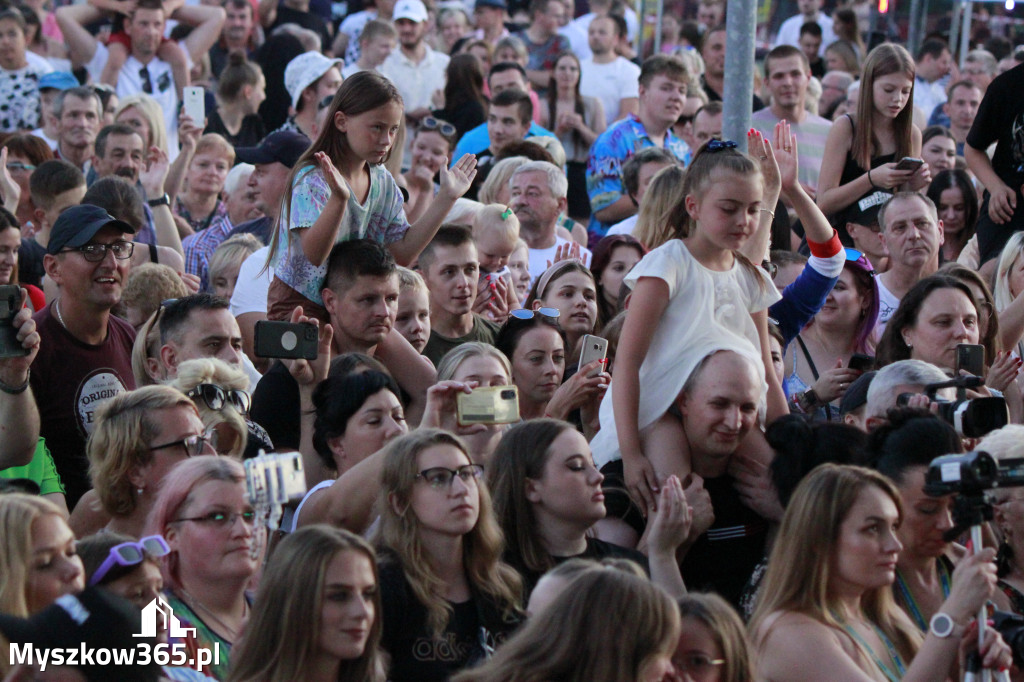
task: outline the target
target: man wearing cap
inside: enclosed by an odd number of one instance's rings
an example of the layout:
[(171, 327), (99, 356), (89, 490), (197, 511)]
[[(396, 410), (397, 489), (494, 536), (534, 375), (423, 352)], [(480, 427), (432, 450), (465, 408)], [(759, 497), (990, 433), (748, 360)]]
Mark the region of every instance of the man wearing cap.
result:
[(33, 316), (41, 338), (40, 352), (31, 366), (30, 384), (41, 416), (41, 433), (50, 447), (57, 470), (66, 486), (68, 507), (73, 509), (79, 498), (90, 488), (85, 443), (92, 429), (96, 410), (103, 401), (135, 386), (131, 365), (131, 352), (136, 332), (128, 323), (112, 315), (111, 311), (120, 301), (124, 283), (127, 278), (134, 244), (131, 240), (134, 230), (129, 224), (115, 219), (98, 206), (79, 204), (64, 211), (52, 226), (44, 263), (47, 276), (60, 286), (60, 297)]
[[(310, 144), (310, 140), (300, 133), (285, 131), (272, 133), (258, 147), (236, 148), (236, 157), (240, 162), (253, 164), (255, 168), (249, 178), (248, 187), (256, 193), (255, 200), (265, 216), (240, 224), (225, 239), (236, 234), (247, 233), (254, 234), (268, 244), (280, 210), (281, 200), (288, 185), (288, 176), (298, 159)], [(268, 290), (273, 273), (266, 265), (270, 247), (263, 247), (249, 256), (242, 264), (231, 300), (231, 312), (237, 319), (243, 339), (243, 349), (249, 357), (255, 357), (253, 350), (255, 323), (267, 319)]]
[(508, 7), (505, 0), (476, 0), (474, 8), (474, 17), (477, 28), (472, 35), (475, 40), (484, 40), (493, 45), (499, 40), (509, 35), (504, 23)]
[(40, 116), (39, 123), (40, 127), (30, 133), (42, 139), (55, 151), (57, 150), (59, 129), (57, 120), (54, 114), (53, 103), (59, 93), (71, 88), (79, 86), (77, 79), (69, 72), (56, 71), (41, 76), (38, 85), (40, 104)]
[[(406, 116), (411, 130), (424, 117), (430, 114), (432, 96), (436, 90), (444, 90), (446, 69), (450, 59), (447, 55), (433, 50), (424, 41), (429, 19), (426, 8), (421, 0), (400, 0), (395, 6), (393, 17), (399, 40), (399, 49), (392, 52), (379, 68), (380, 72), (394, 83), (401, 94), (404, 102)], [(406, 135), (406, 148), (411, 148), (412, 135)]]
[(276, 132), (290, 131), (300, 133), (311, 140), (315, 138), (314, 125), (318, 110), (317, 103), (329, 95), (335, 95), (342, 82), (341, 68), (344, 62), (340, 59), (332, 59), (313, 51), (301, 54), (290, 61), (285, 71), (285, 86), (291, 98), (291, 106), (293, 113), (288, 119)]
[[(160, 104), (166, 123), (168, 143), (167, 152), (173, 161), (178, 152), (178, 119), (179, 97), (170, 64), (159, 58), (157, 52), (164, 34), (167, 16), (160, 0), (138, 0), (130, 15), (124, 18), (124, 30), (131, 39), (131, 51), (117, 78), (117, 96), (122, 99), (128, 95), (143, 93), (152, 97)], [(101, 18), (99, 10), (88, 4), (77, 4), (59, 8), (55, 14), (66, 41), (73, 67), (84, 66), (95, 81), (99, 81), (109, 55), (108, 48), (84, 27)], [(217, 40), (226, 15), (222, 7), (197, 4), (181, 6), (175, 12), (175, 19), (195, 27), (181, 42), (194, 63), (200, 61)]]

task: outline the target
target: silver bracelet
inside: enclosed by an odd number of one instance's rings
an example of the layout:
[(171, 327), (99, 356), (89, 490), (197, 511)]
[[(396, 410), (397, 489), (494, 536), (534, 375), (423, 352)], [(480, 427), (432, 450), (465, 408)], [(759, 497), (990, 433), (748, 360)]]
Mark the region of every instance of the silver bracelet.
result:
[(28, 389), (30, 381), (30, 370), (23, 385), (19, 386), (12, 386), (8, 385), (2, 381), (0, 381), (0, 391), (10, 395), (17, 395), (23, 393)]
[(774, 211), (771, 210), (766, 208), (760, 208), (761, 211), (769, 213), (773, 222), (775, 215)]

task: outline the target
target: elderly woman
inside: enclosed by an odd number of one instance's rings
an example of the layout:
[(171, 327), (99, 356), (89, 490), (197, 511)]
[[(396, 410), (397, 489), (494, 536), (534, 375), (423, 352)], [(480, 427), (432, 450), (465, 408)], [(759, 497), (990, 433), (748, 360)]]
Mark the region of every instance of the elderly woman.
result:
[[(218, 455), (242, 458), (243, 453), (255, 456), (259, 448), (269, 451), (272, 447), (265, 432), (246, 418), (252, 401), (248, 392), (249, 380), (246, 373), (216, 358), (201, 358), (182, 362), (177, 368), (176, 378), (168, 384), (186, 395), (194, 402), (205, 429), (216, 432), (214, 447)], [(247, 448), (250, 430), (255, 430), (257, 446), (250, 452)]]
[(174, 208), (175, 215), (185, 220), (195, 234), (201, 232), (211, 225), (213, 221), (224, 217), (227, 212), (226, 203), (219, 197), (224, 188), (228, 172), (234, 164), (235, 158), (234, 148), (222, 136), (215, 133), (209, 133), (202, 136), (197, 143), (195, 151), (187, 170), (185, 189), (176, 198)]
[(86, 446), (94, 488), (85, 495), (75, 509), (70, 522), (80, 538), (104, 528), (138, 538), (141, 534), (164, 477), (175, 464), (197, 454), (215, 454), (211, 444), (212, 432), (205, 430), (197, 410), (188, 397), (168, 386), (149, 386), (122, 393), (107, 401), (97, 410), (94, 427)]

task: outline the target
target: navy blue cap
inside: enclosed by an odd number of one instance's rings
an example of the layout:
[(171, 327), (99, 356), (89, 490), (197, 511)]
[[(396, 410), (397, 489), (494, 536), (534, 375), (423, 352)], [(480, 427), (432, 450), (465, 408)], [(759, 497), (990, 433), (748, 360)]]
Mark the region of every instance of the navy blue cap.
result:
[(311, 141), (304, 134), (293, 131), (279, 131), (269, 134), (257, 147), (242, 147), (236, 148), (236, 158), (244, 163), (257, 164), (280, 163), (289, 168), (293, 168), (300, 157), (311, 146)]
[(69, 208), (61, 213), (52, 227), (47, 249), (47, 253), (55, 255), (66, 248), (75, 248), (86, 245), (103, 227), (110, 225), (126, 233), (134, 234), (136, 230), (129, 224), (123, 221), (116, 219), (105, 210), (97, 206), (86, 204), (82, 204)]

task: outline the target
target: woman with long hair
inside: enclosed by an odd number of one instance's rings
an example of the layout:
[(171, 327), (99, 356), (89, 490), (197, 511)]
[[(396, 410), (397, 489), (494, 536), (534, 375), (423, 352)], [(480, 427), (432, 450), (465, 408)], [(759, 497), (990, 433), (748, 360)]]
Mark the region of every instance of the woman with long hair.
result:
[(1024, 257), (1024, 232), (1016, 232), (1009, 238), (1000, 255), (996, 270), (993, 291), (996, 312), (1000, 322), (1000, 337), (1004, 348), (1015, 350), (1017, 357), (1024, 357), (1024, 295)]
[(956, 155), (956, 141), (948, 127), (940, 125), (932, 125), (925, 128), (922, 132), (922, 144), (921, 157), (928, 165), (934, 175), (941, 171), (955, 169)]
[[(437, 367), (437, 377), (439, 382), (452, 381), (468, 384), (473, 381), (473, 388), (488, 388), (498, 386), (507, 386), (512, 384), (512, 370), (509, 360), (492, 345), (480, 342), (468, 342), (459, 345), (444, 355)], [(481, 425), (476, 433), (459, 435), (467, 446), (474, 462), (489, 466), (494, 451), (503, 434), (509, 427), (505, 423), (492, 425)]]
[[(960, 648), (977, 642), (977, 630), (968, 625), (995, 587), (994, 550), (986, 549), (962, 561), (953, 574), (951, 593), (938, 610), (946, 616), (924, 637), (894, 601), (892, 587), (901, 546), (896, 534), (903, 515), (899, 493), (888, 479), (875, 471), (859, 467), (827, 464), (815, 469), (797, 488), (786, 511), (773, 549), (763, 589), (750, 628), (756, 648), (760, 680), (795, 682), (826, 679), (839, 681), (898, 680), (910, 681), (946, 679), (954, 674)], [(1009, 667), (1010, 650), (990, 628), (982, 652), (985, 668)]]
[(221, 659), (200, 671), (219, 680), (225, 679), (230, 668), (230, 651), (244, 630), (250, 611), (246, 590), (259, 568), (265, 533), (248, 498), (244, 468), (237, 460), (208, 455), (191, 457), (175, 466), (165, 478), (148, 520), (144, 535), (163, 535), (171, 551), (161, 559), (167, 600), (182, 625), (196, 630), (179, 641), (172, 637), (172, 644), (184, 644), (187, 652), (219, 647)]
[(478, 58), (470, 53), (455, 54), (448, 63), (444, 91), (444, 107), (434, 111), (433, 115), (437, 118), (450, 121), (456, 128), (455, 140), (459, 139), (468, 131), (483, 123), (486, 119), (487, 99), (484, 92), (485, 73)]
[(681, 618), (681, 633), (672, 661), (676, 673), (683, 676), (682, 680), (697, 680), (701, 682), (748, 682), (754, 679), (756, 668), (745, 626), (733, 607), (720, 596), (712, 593), (690, 593), (677, 600)]
[(646, 254), (646, 250), (641, 242), (629, 235), (609, 235), (599, 241), (594, 249), (590, 269), (596, 282), (599, 318), (604, 321), (603, 326), (620, 312), (619, 303), (623, 280), (629, 272)]
[(290, 682), (294, 680), (352, 682), (379, 682), (384, 679), (382, 663), (378, 648), (381, 635), (381, 598), (375, 552), (363, 539), (347, 531), (323, 525), (313, 525), (290, 534), (277, 547), (262, 577), (249, 623), (236, 651), (235, 662), (228, 679), (232, 682)]
[(874, 329), (879, 305), (878, 289), (871, 265), (865, 256), (849, 248), (846, 262), (837, 281), (818, 312), (797, 336), (785, 358), (785, 379), (783, 384), (789, 397), (813, 389), (818, 403), (814, 417), (824, 421), (840, 420), (838, 404), (831, 404), (843, 396), (848, 386), (860, 375), (860, 371), (849, 367), (850, 357), (856, 353), (870, 355), (871, 335)]
[(473, 463), (461, 439), (444, 431), (423, 428), (389, 443), (385, 452), (378, 503), (381, 516), (377, 545), (381, 560), (380, 574), (383, 627), (382, 645), (391, 657), (389, 679), (394, 682), (442, 680), (490, 655), (521, 622), (521, 583), (515, 571), (501, 561), (503, 537), (492, 511), (490, 496), (482, 480), (483, 466)]
[(592, 271), (578, 260), (568, 259), (557, 262), (549, 267), (535, 282), (524, 306), (536, 310), (543, 308), (551, 308), (559, 311), (559, 321), (565, 331), (567, 351), (572, 354), (583, 336), (594, 332), (603, 322), (599, 313), (596, 279)]
[[(652, 580), (674, 595), (686, 593), (675, 553), (689, 532), (689, 515), (678, 479), (671, 478), (666, 482), (658, 511), (652, 513), (648, 544), (649, 559), (640, 552), (601, 540), (591, 534), (595, 525), (607, 515), (603, 486), (604, 476), (595, 468), (587, 440), (567, 422), (550, 419), (538, 419), (517, 424), (504, 435), (496, 450), (488, 477), (494, 496), (495, 511), (507, 541), (506, 559), (522, 576), (528, 595), (545, 571), (570, 558), (597, 559), (617, 557), (633, 560), (650, 573)], [(669, 523), (679, 523), (672, 534), (664, 532)]]
[(931, 173), (926, 164), (914, 171), (897, 169), (897, 163), (904, 157), (920, 157), (921, 134), (912, 121), (915, 66), (912, 58), (902, 46), (887, 43), (880, 45), (870, 52), (864, 64), (856, 113), (845, 115), (836, 120), (828, 135), (818, 183), (817, 204), (837, 228), (842, 239), (848, 246), (852, 243), (845, 229), (849, 214), (860, 200), (876, 193), (891, 194), (899, 189), (917, 190), (927, 186)]
[(538, 682), (556, 680), (563, 682), (661, 682), (672, 673), (671, 656), (678, 642), (680, 629), (679, 613), (669, 596), (643, 578), (612, 568), (586, 570), (570, 583), (569, 587), (504, 645), (491, 660), (478, 668), (458, 675), (452, 682)]
[(944, 238), (942, 246), (942, 261), (956, 261), (975, 232), (979, 215), (979, 205), (978, 196), (971, 178), (965, 171), (953, 169), (936, 172), (925, 194), (936, 206), (938, 217), (941, 221)]
[(540, 111), (540, 125), (556, 134), (566, 153), (566, 167), (568, 180), (567, 213), (572, 219), (585, 223), (590, 215), (590, 205), (586, 184), (586, 170), (590, 147), (607, 126), (602, 104), (599, 98), (580, 95), (581, 70), (579, 58), (573, 52), (563, 52), (555, 60), (545, 102)]
[(672, 165), (658, 171), (650, 181), (640, 206), (636, 223), (632, 235), (649, 250), (655, 249), (674, 238), (678, 238), (677, 226), (686, 225), (688, 221), (685, 204), (685, 185), (686, 169), (677, 165)]

